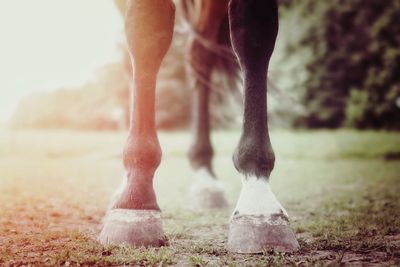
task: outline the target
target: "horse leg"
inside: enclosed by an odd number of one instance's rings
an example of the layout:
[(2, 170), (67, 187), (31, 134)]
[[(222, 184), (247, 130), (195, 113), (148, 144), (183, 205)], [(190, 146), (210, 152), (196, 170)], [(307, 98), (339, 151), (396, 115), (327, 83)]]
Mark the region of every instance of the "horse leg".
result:
[(299, 246), (295, 237), (288, 224), (288, 215), (276, 198), (270, 188), (269, 177), (274, 165), (275, 158), (271, 145), (268, 131), (267, 116), (267, 89), (267, 74), (269, 61), (273, 51), (278, 30), (278, 9), (276, 0), (231, 0), (229, 7), (229, 13), (231, 37), (234, 50), (239, 60), (244, 76), (244, 118), (242, 135), (233, 158), (235, 167), (242, 174), (242, 188), (236, 208), (231, 218), (228, 242), (228, 249), (233, 252), (244, 253), (258, 253), (267, 248), (273, 248), (278, 250), (289, 251), (296, 250)]
[(193, 208), (197, 210), (218, 209), (229, 207), (225, 196), (222, 185), (217, 179), (212, 166), (213, 150), (211, 143), (210, 136), (209, 100), (210, 90), (210, 78), (214, 63), (215, 56), (205, 47), (200, 38), (212, 43), (216, 43), (220, 26), (224, 17), (227, 15), (227, 1), (204, 0), (198, 2), (197, 11), (197, 15), (192, 22), (193, 29), (197, 35), (190, 36), (187, 53), (188, 57), (188, 76), (192, 93), (192, 128), (193, 140), (188, 155), (192, 167), (194, 171), (194, 181), (190, 189), (190, 197), (192, 198)]
[(137, 246), (162, 246), (167, 242), (162, 227), (160, 212), (153, 186), (153, 175), (161, 160), (161, 151), (155, 127), (155, 92), (156, 78), (161, 62), (169, 47), (172, 39), (175, 10), (172, 0), (129, 0), (125, 21), (125, 28), (129, 51), (132, 60), (133, 70), (133, 106), (131, 114), (129, 136), (124, 150), (123, 161), (128, 174), (125, 188), (104, 218), (104, 224), (99, 239), (103, 244), (127, 244)]

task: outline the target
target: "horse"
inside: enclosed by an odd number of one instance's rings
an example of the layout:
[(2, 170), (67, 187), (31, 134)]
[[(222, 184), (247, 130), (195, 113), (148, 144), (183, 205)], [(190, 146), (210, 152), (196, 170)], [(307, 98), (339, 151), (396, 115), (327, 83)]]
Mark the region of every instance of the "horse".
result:
[[(189, 158), (192, 167), (197, 174), (198, 180), (192, 188), (192, 197), (198, 199), (199, 206), (206, 209), (228, 207), (223, 189), (214, 173), (212, 165), (213, 151), (210, 139), (209, 95), (212, 88), (211, 75), (216, 70), (218, 58), (227, 60), (232, 70), (238, 70), (243, 78), (244, 109), (242, 133), (233, 157), (234, 166), (241, 176), (242, 186), (238, 201), (230, 220), (227, 248), (232, 253), (259, 253), (268, 248), (284, 251), (296, 251), (299, 245), (289, 223), (289, 216), (272, 191), (269, 183), (270, 175), (274, 167), (275, 159), (269, 136), (267, 116), (267, 83), (269, 62), (273, 52), (278, 31), (278, 0), (181, 0), (182, 11), (193, 33), (189, 39), (186, 59), (193, 97), (193, 143), (190, 149)], [(122, 187), (103, 219), (99, 240), (103, 244), (124, 244), (133, 246), (156, 247), (167, 245), (167, 238), (163, 231), (161, 213), (153, 186), (153, 176), (161, 161), (161, 150), (157, 135), (155, 120), (155, 92), (157, 76), (161, 63), (171, 44), (175, 21), (175, 3), (171, 0), (114, 0), (124, 17), (127, 46), (131, 63), (132, 93), (129, 134), (123, 151), (123, 162), (127, 173)], [(232, 75), (235, 71), (227, 72), (228, 77)]]

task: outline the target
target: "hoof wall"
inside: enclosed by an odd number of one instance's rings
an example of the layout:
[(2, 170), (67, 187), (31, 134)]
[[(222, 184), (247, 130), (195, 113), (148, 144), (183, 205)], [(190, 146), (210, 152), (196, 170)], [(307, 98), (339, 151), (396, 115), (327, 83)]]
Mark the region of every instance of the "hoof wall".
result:
[(189, 192), (190, 192), (189, 196), (191, 205), (194, 211), (200, 211), (228, 209), (229, 205), (225, 195), (224, 189), (222, 183), (218, 180), (213, 177), (208, 171), (204, 169), (200, 169), (194, 173), (194, 181), (191, 186)]
[(196, 199), (195, 200), (193, 204), (193, 208), (196, 210), (210, 210), (217, 209), (215, 210), (227, 209), (229, 205), (225, 197), (225, 195), (223, 191), (219, 191), (214, 189), (203, 189), (196, 192), (198, 193), (192, 196)]
[(167, 245), (167, 240), (162, 227), (161, 214), (159, 211), (147, 210), (138, 210), (116, 209), (108, 211), (103, 221), (103, 227), (99, 237), (99, 242), (105, 245), (129, 245), (137, 247), (159, 247)]
[(275, 251), (286, 252), (292, 252), (299, 249), (299, 245), (293, 232), (289, 226), (287, 219), (280, 215), (262, 216), (243, 215), (241, 216), (234, 216), (231, 221), (228, 242), (228, 250), (231, 252), (247, 254), (252, 254), (261, 253), (268, 249), (274, 249)]
[(216, 186), (199, 186), (194, 184), (190, 190), (191, 194), (190, 193), (190, 198), (192, 198), (192, 209), (196, 211), (217, 210), (228, 209), (229, 205), (222, 187)]

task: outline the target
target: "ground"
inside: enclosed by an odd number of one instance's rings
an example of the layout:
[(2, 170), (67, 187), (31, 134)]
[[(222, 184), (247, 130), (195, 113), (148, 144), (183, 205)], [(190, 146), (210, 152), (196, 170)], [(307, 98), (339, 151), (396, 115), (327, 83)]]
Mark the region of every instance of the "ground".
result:
[(104, 247), (95, 240), (109, 201), (123, 174), (121, 163), (121, 150), (127, 133), (82, 133), (63, 131), (34, 131), (16, 132), (1, 130), (0, 135), (0, 266), (55, 266), (119, 265), (163, 266), (167, 265), (190, 266), (219, 266), (346, 265), (400, 265), (400, 138), (399, 133), (343, 131), (272, 131), (272, 142), (278, 158), (272, 175), (272, 187), (291, 217), (291, 224), (301, 245), (300, 252), (285, 254), (267, 251), (259, 255), (240, 255), (227, 252), (226, 245), (229, 218), (240, 190), (240, 181), (231, 161), (232, 152), (239, 138), (239, 132), (218, 132), (213, 135), (216, 153), (215, 170), (225, 187), (231, 206), (229, 210), (222, 212), (199, 213), (190, 210), (190, 198), (186, 195), (191, 179), (191, 172), (186, 157), (186, 151), (191, 137), (186, 133), (160, 133), (160, 139), (163, 150), (163, 161), (155, 177), (155, 185), (159, 203), (163, 211), (164, 225), (170, 243), (168, 247), (151, 249), (110, 246)]

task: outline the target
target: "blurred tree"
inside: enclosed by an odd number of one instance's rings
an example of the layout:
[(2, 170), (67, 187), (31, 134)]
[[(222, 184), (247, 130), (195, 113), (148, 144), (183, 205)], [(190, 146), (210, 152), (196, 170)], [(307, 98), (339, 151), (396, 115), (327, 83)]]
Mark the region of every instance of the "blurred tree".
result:
[(95, 129), (100, 130), (121, 129), (126, 128), (126, 116), (127, 90), (126, 86), (128, 79), (125, 74), (123, 66), (120, 62), (116, 62), (107, 65), (100, 69), (96, 78), (77, 88), (61, 88), (52, 92), (37, 92), (22, 99), (19, 104), (17, 109), (12, 118), (11, 125), (15, 128), (67, 128), (91, 130)]
[(300, 1), (290, 0), (280, 1), (283, 7), (283, 16), (290, 16), (295, 13), (300, 15), (300, 23), (304, 24), (306, 29), (299, 43), (288, 50), (289, 54), (296, 54), (299, 48), (307, 47), (312, 53), (306, 65), (307, 77), (302, 85), (305, 89), (303, 96), (304, 103), (307, 108), (307, 114), (297, 120), (297, 124), (309, 127), (329, 127), (350, 126), (360, 128), (373, 128), (400, 129), (400, 108), (398, 104), (400, 96), (400, 1), (366, 0), (355, 0), (349, 1), (339, 0), (329, 1), (307, 0)]

